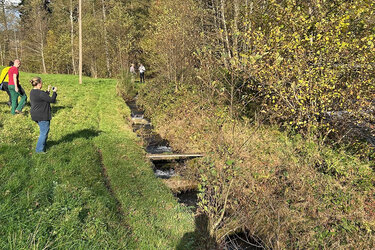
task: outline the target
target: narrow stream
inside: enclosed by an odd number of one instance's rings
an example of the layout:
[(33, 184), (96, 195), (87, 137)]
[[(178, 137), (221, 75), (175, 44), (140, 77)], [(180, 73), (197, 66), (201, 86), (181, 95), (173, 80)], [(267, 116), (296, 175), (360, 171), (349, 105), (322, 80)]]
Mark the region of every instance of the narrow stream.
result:
[(250, 234), (247, 232), (244, 232), (240, 233), (236, 233), (226, 237), (225, 239), (224, 248), (226, 250), (256, 250), (265, 249), (265, 248), (260, 240), (255, 237), (249, 236)]
[[(152, 167), (157, 178), (163, 179), (164, 183), (170, 188), (172, 192), (177, 198), (179, 203), (191, 209), (191, 211), (196, 212), (197, 208), (197, 189), (185, 184), (186, 187), (176, 187), (174, 183), (179, 183), (172, 181), (176, 178), (180, 177), (178, 173), (179, 168), (183, 167), (187, 160), (156, 160), (152, 162)], [(167, 140), (163, 139), (160, 135), (155, 133), (150, 120), (144, 117), (144, 111), (139, 108), (136, 103), (136, 99), (126, 103), (131, 111), (131, 115), (133, 131), (144, 141), (146, 152), (149, 154), (169, 154), (174, 153)], [(249, 237), (247, 233), (242, 233), (238, 234), (234, 234), (226, 237), (225, 241), (220, 248), (228, 250), (245, 250), (263, 249), (262, 244), (253, 237)]]
[[(168, 154), (173, 153), (173, 149), (170, 146), (168, 141), (164, 139), (158, 134), (154, 133), (153, 127), (150, 120), (144, 117), (144, 111), (137, 106), (136, 100), (132, 100), (127, 103), (131, 111), (131, 115), (133, 131), (136, 132), (139, 137), (141, 137), (144, 142), (145, 149), (148, 154)], [(155, 176), (162, 179), (166, 181), (171, 180), (172, 185), (173, 183), (172, 179), (180, 176), (176, 173), (178, 167), (185, 163), (184, 161), (171, 161), (161, 160), (159, 161), (153, 161), (152, 166)], [(196, 211), (197, 207), (197, 191), (193, 189), (186, 189), (188, 190), (172, 188), (168, 185), (167, 185), (178, 199), (179, 203), (180, 203), (189, 208), (194, 212)]]

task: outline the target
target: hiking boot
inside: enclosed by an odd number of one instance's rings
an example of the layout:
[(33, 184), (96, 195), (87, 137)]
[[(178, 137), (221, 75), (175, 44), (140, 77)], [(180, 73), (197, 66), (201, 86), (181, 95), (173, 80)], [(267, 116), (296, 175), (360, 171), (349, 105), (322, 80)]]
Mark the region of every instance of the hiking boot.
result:
[(24, 115), (24, 112), (16, 110), (15, 113), (20, 115)]

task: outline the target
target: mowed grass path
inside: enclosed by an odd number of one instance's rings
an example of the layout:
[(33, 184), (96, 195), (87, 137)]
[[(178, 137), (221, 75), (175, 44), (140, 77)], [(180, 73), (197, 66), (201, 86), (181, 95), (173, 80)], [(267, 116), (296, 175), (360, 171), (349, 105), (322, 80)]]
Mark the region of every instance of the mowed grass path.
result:
[[(41, 75), (46, 89), (48, 84), (58, 87), (58, 103), (52, 105), (53, 115), (48, 143), (48, 153), (40, 155), (34, 153), (39, 131), (37, 124), (31, 120), (29, 113), (29, 104), (25, 108), (25, 116), (12, 116), (6, 103), (7, 97), (6, 92), (0, 92), (0, 249), (84, 249), (176, 249), (185, 234), (194, 231), (194, 218), (188, 210), (178, 204), (173, 196), (160, 180), (155, 178), (135, 135), (131, 130), (126, 120), (130, 113), (129, 109), (116, 94), (116, 80), (84, 78), (84, 84), (79, 86), (77, 76), (63, 75)], [(31, 87), (28, 81), (36, 74), (21, 73), (21, 83), (29, 96)]]

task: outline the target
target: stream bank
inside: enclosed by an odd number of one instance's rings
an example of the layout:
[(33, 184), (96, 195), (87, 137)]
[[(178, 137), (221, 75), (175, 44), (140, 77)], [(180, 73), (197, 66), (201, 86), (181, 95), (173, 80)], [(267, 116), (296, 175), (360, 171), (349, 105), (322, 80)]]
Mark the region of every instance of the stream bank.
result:
[[(170, 146), (168, 141), (164, 139), (158, 134), (154, 130), (150, 119), (146, 118), (144, 115), (144, 111), (137, 106), (135, 98), (131, 101), (126, 102), (131, 111), (131, 121), (133, 130), (142, 140), (144, 145), (143, 145), (150, 161), (155, 177), (162, 179), (163, 183), (167, 186), (182, 205), (188, 207), (191, 211), (195, 212), (197, 208), (197, 184), (181, 176), (179, 169), (184, 168), (186, 163), (190, 158), (179, 157), (180, 156), (179, 152), (175, 152), (173, 150)], [(171, 158), (172, 154), (176, 155), (177, 153), (177, 157)], [(156, 155), (160, 159), (152, 159)]]
[[(188, 208), (196, 214), (196, 231), (193, 237), (202, 244), (208, 244), (206, 248), (202, 245), (197, 248), (201, 249), (216, 249), (237, 250), (264, 249), (260, 241), (255, 237), (250, 237), (248, 232), (234, 233), (226, 237), (223, 243), (218, 247), (213, 239), (209, 237), (207, 230), (207, 219), (204, 214), (197, 214), (198, 205), (197, 193), (198, 183), (192, 182), (191, 180), (185, 179), (179, 170), (185, 168), (190, 158), (184, 158), (170, 159), (173, 154), (177, 154), (181, 156), (187, 155), (179, 152), (175, 152), (168, 141), (155, 132), (151, 120), (144, 116), (144, 110), (138, 107), (135, 99), (126, 102), (131, 111), (131, 121), (133, 130), (143, 142), (145, 150), (149, 159), (156, 178), (160, 178), (164, 184), (168, 187), (177, 199), (179, 203)], [(200, 157), (202, 154), (190, 154), (191, 158)], [(159, 160), (157, 156), (166, 156)], [(205, 237), (205, 243), (200, 239)]]

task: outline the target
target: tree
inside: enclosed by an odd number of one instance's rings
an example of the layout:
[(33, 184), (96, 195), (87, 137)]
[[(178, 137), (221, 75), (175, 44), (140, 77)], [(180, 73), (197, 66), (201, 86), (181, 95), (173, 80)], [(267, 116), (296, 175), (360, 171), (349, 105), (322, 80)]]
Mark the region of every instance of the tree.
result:
[(101, 0), (102, 6), (102, 11), (103, 29), (104, 41), (106, 64), (106, 76), (109, 77), (111, 76), (110, 62), (109, 47), (107, 29), (107, 23), (106, 4), (104, 0)]
[(1, 9), (2, 13), (2, 18), (4, 30), (3, 31), (3, 40), (2, 61), (2, 65), (4, 65), (4, 58), (8, 57), (9, 53), (9, 40), (10, 42), (8, 27), (8, 20), (6, 8), (7, 1), (5, 0), (0, 0)]
[(169, 81), (175, 83), (177, 88), (179, 83), (183, 83), (190, 76), (194, 62), (193, 52), (197, 49), (200, 41), (199, 12), (196, 4), (192, 1), (187, 1), (179, 3), (178, 11), (175, 7), (175, 1), (164, 1), (154, 5), (150, 10), (150, 26), (145, 38), (143, 39), (141, 44), (148, 63), (153, 70), (155, 70)]
[(24, 34), (23, 41), (24, 47), (27, 52), (26, 64), (31, 63), (36, 61), (40, 61), (40, 65), (43, 73), (47, 72), (45, 56), (45, 47), (48, 28), (49, 18), (49, 14), (48, 4), (46, 1), (34, 0), (30, 0), (28, 1), (23, 1), (21, 7), (21, 28)]
[(72, 62), (73, 74), (76, 74), (76, 67), (75, 58), (74, 41), (74, 24), (73, 13), (74, 9), (73, 4), (73, 0), (70, 0), (69, 16), (70, 18), (70, 29), (71, 47), (71, 58)]

